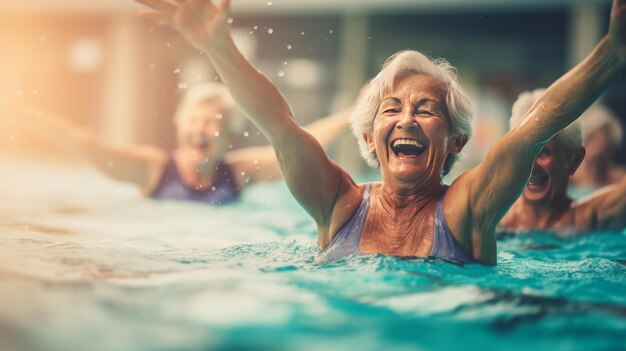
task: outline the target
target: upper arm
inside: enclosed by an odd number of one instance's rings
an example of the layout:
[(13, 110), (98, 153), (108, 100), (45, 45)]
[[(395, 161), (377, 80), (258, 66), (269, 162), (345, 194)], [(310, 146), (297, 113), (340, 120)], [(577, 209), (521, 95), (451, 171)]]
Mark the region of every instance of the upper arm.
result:
[(292, 194), (303, 207), (316, 221), (318, 225), (328, 228), (336, 201), (339, 195), (343, 178), (350, 178), (343, 170), (329, 159), (319, 142), (310, 134), (293, 121), (288, 131), (279, 138), (273, 138), (273, 147), (279, 167)]
[(494, 228), (518, 197), (523, 189), (530, 175), (534, 162), (544, 143), (535, 141), (527, 136), (524, 129), (519, 127), (513, 129), (498, 141), (491, 149), (482, 163), (468, 172), (467, 178), (469, 194), (469, 202), (474, 216), (482, 221), (481, 227)]
[(101, 139), (83, 140), (80, 154), (102, 172), (111, 178), (122, 181), (130, 182), (138, 186), (144, 195), (149, 195), (157, 185), (167, 161), (167, 156), (166, 152), (156, 147), (144, 145), (140, 146), (130, 146), (118, 145)]
[(235, 174), (244, 174), (241, 178), (236, 178), (241, 180), (239, 186), (241, 188), (254, 183), (281, 179), (282, 175), (272, 146), (259, 146), (257, 147), (249, 147), (229, 152), (224, 156), (224, 161), (234, 170)]
[(490, 264), (495, 264), (497, 251), (495, 234), (496, 226), (519, 196), (529, 176), (535, 158), (543, 144), (528, 139), (528, 135), (524, 135), (523, 130), (516, 128), (503, 137), (495, 144), (481, 164), (456, 179), (450, 187), (444, 202), (444, 213), (453, 232), (465, 248), (469, 249), (475, 258)]

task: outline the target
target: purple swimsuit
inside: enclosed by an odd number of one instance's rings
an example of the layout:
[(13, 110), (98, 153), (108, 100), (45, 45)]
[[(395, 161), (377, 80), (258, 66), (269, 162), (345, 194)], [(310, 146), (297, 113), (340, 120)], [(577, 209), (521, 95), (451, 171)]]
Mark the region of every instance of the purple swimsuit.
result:
[(166, 166), (159, 184), (151, 196), (153, 199), (161, 199), (178, 200), (202, 202), (213, 205), (218, 205), (234, 201), (239, 197), (239, 189), (236, 185), (232, 172), (229, 166), (222, 163), (218, 164), (215, 176), (215, 181), (213, 187), (205, 190), (198, 190), (191, 188), (184, 184), (181, 177), (174, 159), (170, 157)]
[[(369, 207), (369, 200), (371, 187), (371, 183), (365, 184), (365, 189), (361, 203), (356, 212), (334, 237), (329, 246), (324, 252), (323, 255), (326, 260), (332, 260), (351, 255), (361, 255), (360, 244), (361, 235)], [(443, 210), (442, 206), (445, 193), (438, 202), (434, 217), (434, 230), (433, 245), (430, 253), (428, 257), (438, 258), (460, 264), (475, 263), (480, 263), (467, 254), (451, 232), (443, 215)]]

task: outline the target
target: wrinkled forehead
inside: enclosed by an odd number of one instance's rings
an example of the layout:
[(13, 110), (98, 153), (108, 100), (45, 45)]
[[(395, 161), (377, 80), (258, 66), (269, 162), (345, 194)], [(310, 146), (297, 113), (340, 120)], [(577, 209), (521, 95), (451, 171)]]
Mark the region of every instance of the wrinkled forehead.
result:
[(400, 100), (403, 102), (413, 102), (419, 100), (429, 100), (443, 106), (445, 102), (445, 90), (442, 82), (428, 75), (422, 74), (404, 74), (396, 77), (390, 86), (384, 87), (381, 96), (382, 100), (390, 98), (395, 98)]

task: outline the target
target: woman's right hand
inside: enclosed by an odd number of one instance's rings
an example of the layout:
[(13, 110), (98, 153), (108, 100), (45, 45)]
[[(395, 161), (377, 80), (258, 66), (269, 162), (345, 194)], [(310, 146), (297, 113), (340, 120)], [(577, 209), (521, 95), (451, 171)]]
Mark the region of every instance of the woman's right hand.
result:
[(219, 4), (213, 4), (213, 0), (176, 0), (176, 5), (164, 0), (135, 0), (152, 8), (154, 10), (140, 11), (138, 15), (161, 24), (166, 24), (176, 29), (191, 43), (199, 49), (204, 50), (208, 50), (223, 43), (230, 33), (229, 23), (230, 13), (230, 0), (220, 0)]

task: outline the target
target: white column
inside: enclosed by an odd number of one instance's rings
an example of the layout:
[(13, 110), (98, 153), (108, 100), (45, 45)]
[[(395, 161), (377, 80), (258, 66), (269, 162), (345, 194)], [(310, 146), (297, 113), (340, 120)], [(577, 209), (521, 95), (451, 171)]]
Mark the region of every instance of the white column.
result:
[(99, 123), (98, 128), (106, 139), (120, 142), (131, 143), (136, 141), (137, 137), (136, 131), (139, 118), (138, 111), (140, 93), (139, 95), (140, 83), (139, 78), (141, 61), (140, 48), (142, 38), (139, 23), (133, 14), (120, 14), (111, 18), (107, 25), (105, 48), (105, 63), (104, 86), (102, 97), (103, 118)]
[(572, 7), (570, 16), (569, 27), (568, 50), (567, 63), (570, 68), (574, 66), (585, 58), (593, 49), (603, 36), (603, 21), (606, 16), (603, 10), (603, 7), (598, 4), (578, 4)]

